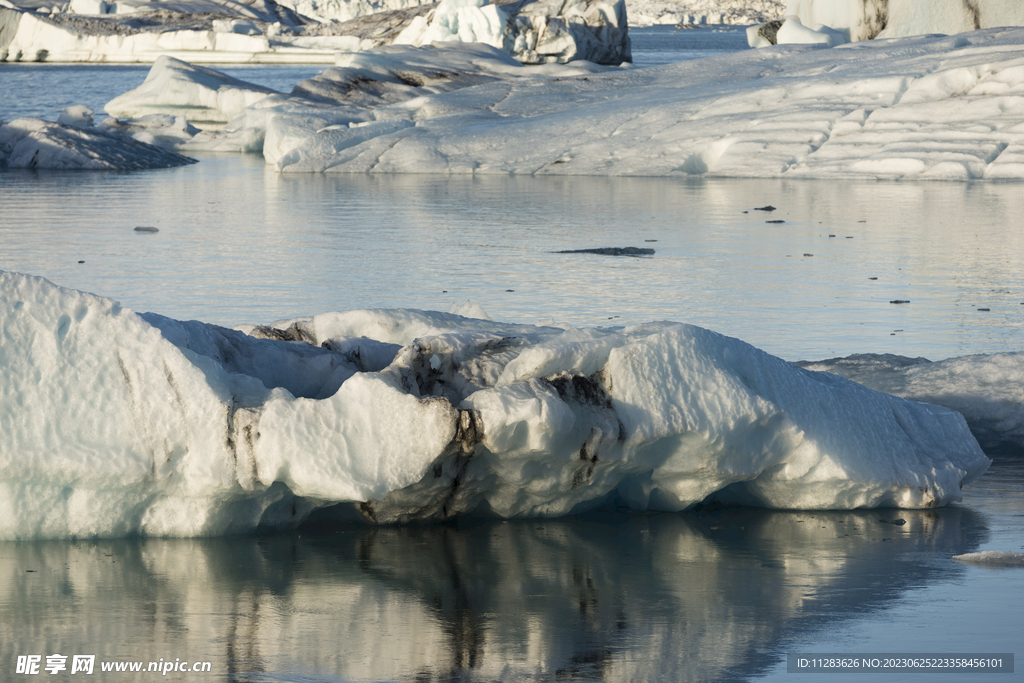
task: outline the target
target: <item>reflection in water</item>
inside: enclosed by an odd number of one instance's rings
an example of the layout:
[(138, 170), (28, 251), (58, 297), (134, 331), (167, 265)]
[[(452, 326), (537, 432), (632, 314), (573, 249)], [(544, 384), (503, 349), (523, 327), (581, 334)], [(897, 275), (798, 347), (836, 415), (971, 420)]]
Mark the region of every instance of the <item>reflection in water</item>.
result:
[[(947, 559), (953, 554), (975, 550), (988, 534), (980, 514), (956, 507), (928, 511), (778, 512), (744, 509), (707, 510), (684, 514), (634, 515), (610, 513), (578, 519), (482, 523), (478, 525), (356, 528), (274, 536), (187, 540), (0, 543), (0, 663), (7, 668), (19, 654), (97, 654), (97, 660), (205, 660), (221, 678), (240, 681), (295, 680), (372, 681), (608, 680), (691, 681), (745, 679), (780, 662), (792, 640), (889, 605), (911, 590), (966, 571)], [(906, 519), (905, 526), (879, 522), (888, 515)]]

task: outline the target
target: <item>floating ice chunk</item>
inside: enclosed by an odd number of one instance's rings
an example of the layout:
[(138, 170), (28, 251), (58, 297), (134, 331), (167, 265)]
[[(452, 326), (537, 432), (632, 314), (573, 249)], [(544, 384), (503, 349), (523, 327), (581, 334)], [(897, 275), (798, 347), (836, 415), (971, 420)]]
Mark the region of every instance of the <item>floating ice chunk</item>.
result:
[(467, 300), (462, 304), (453, 304), (448, 312), (450, 313), (466, 317), (487, 320), (491, 320), (491, 318), (485, 311), (479, 302), (471, 300)]
[(94, 111), (90, 108), (84, 105), (75, 105), (64, 108), (56, 121), (61, 124), (81, 128), (88, 128), (94, 126)]
[(179, 166), (195, 163), (195, 160), (128, 137), (92, 128), (82, 128), (31, 118), (21, 118), (0, 127), (0, 167), (31, 169), (92, 170), (136, 170)]
[(196, 535), (298, 525), (317, 506), (356, 502), (368, 520), (441, 519), (473, 510), (506, 517), (568, 514), (616, 497), (637, 509), (679, 510), (710, 499), (785, 508), (928, 507), (959, 499), (961, 486), (981, 474), (989, 464), (959, 414), (945, 408), (906, 401), (827, 374), (805, 371), (732, 338), (688, 325), (659, 323), (616, 329), (577, 330), (505, 324), (425, 311), (348, 311), (250, 328), (253, 334), (124, 310), (108, 299), (60, 288), (40, 278), (0, 272), (0, 321), (6, 334), (0, 360), (0, 432), (0, 539), (131, 534)]
[[(297, 153), (291, 157), (283, 146), (274, 149), (274, 163), (284, 172), (378, 172), (671, 176), (687, 174), (752, 177), (813, 177), (969, 179), (1019, 177), (1024, 164), (1024, 101), (1018, 92), (1024, 85), (1017, 52), (1024, 41), (1024, 28), (981, 31), (956, 37), (921, 37), (894, 42), (869, 41), (824, 52), (814, 46), (791, 45), (639, 70), (612, 70), (597, 74), (530, 73), (525, 66), (510, 74), (490, 67), (464, 72), (458, 65), (444, 70), (443, 58), (464, 59), (446, 48), (434, 50), (434, 60), (446, 77), (421, 86), (367, 84), (366, 89), (388, 93), (374, 101), (355, 86), (335, 100), (363, 112), (364, 120), (413, 122), (414, 128), (393, 123), (363, 130), (364, 138), (336, 133), (316, 141), (320, 129), (308, 131), (308, 140), (296, 141), (302, 132), (293, 127), (288, 142)], [(326, 72), (308, 95), (330, 100), (329, 78)], [(336, 153), (330, 136), (346, 137)], [(424, 74), (420, 65), (410, 71), (418, 83)], [(338, 78), (338, 92), (352, 81)], [(402, 53), (393, 45), (389, 59)]]
[(418, 46), (429, 44), (435, 41), (446, 42), (484, 43), (500, 49), (504, 44), (508, 15), (494, 4), (489, 4), (487, 0), (442, 0), (428, 15), (417, 17), (395, 38), (394, 43)]
[(271, 89), (236, 79), (214, 70), (189, 64), (171, 57), (161, 56), (154, 63), (142, 85), (113, 99), (105, 105), (105, 110), (116, 118), (136, 118), (153, 113), (184, 115), (191, 123), (224, 123), (235, 117), (245, 108), (256, 103), (275, 92)]
[(1024, 352), (959, 357), (933, 362), (923, 358), (911, 358), (886, 354), (861, 354), (836, 359), (799, 363), (803, 367), (817, 371), (831, 372), (874, 389), (909, 399), (945, 406), (963, 414), (973, 433), (987, 452), (1024, 454)]
[(980, 551), (982, 552), (969, 553), (958, 555), (954, 555), (951, 559), (962, 562), (986, 566), (997, 567), (1024, 567), (1024, 553), (1009, 551)]
[(798, 17), (788, 15), (776, 35), (777, 44), (812, 44), (823, 45), (831, 47), (848, 42), (846, 36), (842, 33), (822, 24), (818, 24), (813, 29), (803, 25)]

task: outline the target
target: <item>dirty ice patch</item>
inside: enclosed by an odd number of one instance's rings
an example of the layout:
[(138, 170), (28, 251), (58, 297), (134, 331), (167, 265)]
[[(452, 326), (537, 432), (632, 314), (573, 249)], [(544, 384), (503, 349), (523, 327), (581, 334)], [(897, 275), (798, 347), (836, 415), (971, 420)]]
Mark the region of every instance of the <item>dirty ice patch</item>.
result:
[(952, 410), (879, 393), (831, 374), (806, 371), (733, 338), (679, 323), (654, 323), (623, 328), (569, 329), (510, 324), (431, 311), (377, 310), (337, 312), (235, 330), (128, 311), (110, 299), (62, 288), (38, 277), (0, 272), (0, 532), (0, 539), (91, 537), (132, 535), (195, 536), (295, 527), (318, 508), (344, 503), (370, 522), (440, 520), (471, 512), (504, 517), (562, 516), (615, 500), (638, 510), (681, 510), (709, 500), (780, 508), (933, 507), (960, 499), (961, 487), (984, 472), (989, 463), (960, 415)]
[(135, 170), (181, 166), (195, 163), (195, 160), (142, 141), (103, 130), (80, 126), (81, 118), (75, 121), (78, 126), (32, 118), (20, 118), (6, 124), (0, 123), (0, 168), (74, 170)]

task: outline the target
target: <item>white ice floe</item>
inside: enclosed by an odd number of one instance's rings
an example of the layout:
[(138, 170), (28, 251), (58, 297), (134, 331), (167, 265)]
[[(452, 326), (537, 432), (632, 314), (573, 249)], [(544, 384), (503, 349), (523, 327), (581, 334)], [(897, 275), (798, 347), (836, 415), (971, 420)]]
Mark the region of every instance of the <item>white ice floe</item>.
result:
[(195, 160), (130, 137), (91, 127), (91, 111), (86, 108), (68, 108), (62, 115), (62, 119), (74, 125), (31, 118), (20, 118), (6, 124), (0, 123), (0, 168), (71, 170), (136, 170), (187, 165)]
[[(422, 48), (398, 46), (343, 57), (348, 73), (329, 71), (295, 91), (308, 99), (279, 97), (270, 109), (259, 106), (243, 111), (227, 128), (246, 145), (219, 138), (215, 144), (242, 149), (266, 138), (265, 158), (286, 172), (379, 172), (602, 175), (968, 179), (1024, 179), (1024, 29), (987, 29), (955, 36), (866, 41), (824, 50), (819, 45), (787, 45), (644, 69), (590, 68), (573, 73), (574, 64), (544, 72), (509, 64), (492, 48), (480, 45)], [(316, 113), (308, 108), (310, 96), (320, 98)], [(334, 96), (327, 92), (330, 80), (340, 81)], [(270, 137), (270, 123), (288, 135)], [(359, 69), (370, 75), (366, 81), (352, 77)], [(392, 69), (390, 62), (408, 62), (408, 68)], [(340, 108), (333, 114), (326, 107), (332, 100)]]
[(372, 310), (331, 313), (238, 330), (130, 312), (108, 299), (55, 286), (42, 278), (3, 272), (0, 276), (0, 319), (4, 331), (0, 383), (0, 539), (140, 534), (190, 536), (296, 525), (317, 507), (348, 502), (373, 521), (439, 519), (471, 511), (504, 517), (564, 515), (613, 499), (639, 510), (680, 510), (712, 499), (782, 508), (931, 507), (959, 499), (961, 487), (984, 472), (989, 463), (959, 413), (878, 393), (833, 375), (806, 371), (732, 338), (685, 324), (657, 323), (614, 329), (568, 329), (507, 324), (426, 311)]
[(799, 363), (803, 367), (817, 371), (831, 372), (874, 389), (912, 400), (946, 406), (963, 414), (976, 437), (988, 452), (1008, 452), (1020, 454), (1024, 451), (1024, 352), (960, 357), (934, 362), (924, 359), (881, 354), (861, 354), (845, 358)]
[(434, 42), (448, 42), (483, 43), (499, 48), (503, 45), (509, 17), (507, 13), (497, 6), (485, 0), (441, 0), (429, 14), (416, 17), (394, 40), (394, 44), (400, 44), (420, 46)]
[[(816, 24), (813, 28), (806, 26), (795, 16), (786, 17), (776, 34), (776, 44), (782, 45), (793, 44), (805, 44), (832, 47), (849, 42), (848, 37), (841, 32), (822, 24)], [(763, 47), (763, 45), (751, 43), (751, 47)], [(748, 31), (748, 37), (752, 29), (758, 28), (752, 26)]]
[(225, 123), (239, 114), (242, 110), (276, 92), (271, 89), (236, 79), (215, 70), (186, 63), (168, 56), (162, 56), (157, 59), (143, 83), (136, 88), (113, 99), (105, 105), (105, 110), (116, 118), (138, 118), (153, 113), (182, 115), (191, 123)]
[(1009, 551), (983, 551), (952, 556), (952, 559), (961, 562), (993, 567), (1024, 567), (1024, 553)]

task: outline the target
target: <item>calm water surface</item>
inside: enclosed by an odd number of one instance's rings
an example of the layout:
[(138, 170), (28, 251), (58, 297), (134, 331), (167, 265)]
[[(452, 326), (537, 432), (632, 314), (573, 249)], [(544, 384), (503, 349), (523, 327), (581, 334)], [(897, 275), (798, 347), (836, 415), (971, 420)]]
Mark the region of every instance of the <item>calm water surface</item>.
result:
[[(982, 550), (1024, 550), (1024, 464), (1010, 459), (965, 490), (964, 503), (938, 510), (803, 513), (729, 509), (673, 515), (605, 515), (576, 519), (401, 528), (335, 528), (272, 536), (193, 540), (142, 540), (0, 543), (0, 680), (12, 679), (18, 655), (95, 654), (98, 661), (210, 661), (211, 681), (787, 681), (786, 652), (1014, 652), (1024, 631), (1024, 569), (993, 570), (956, 563), (951, 555)], [(1024, 318), (1024, 193), (1019, 185), (984, 183), (858, 183), (731, 180), (278, 175), (254, 157), (208, 156), (189, 168), (131, 174), (0, 172), (0, 266), (115, 298), (131, 308), (231, 325), (358, 307), (393, 306), (445, 310), (470, 298), (501, 320), (602, 326), (673, 318), (735, 335), (791, 360), (878, 351), (933, 358), (1021, 349)], [(0, 101), (0, 120), (21, 106), (50, 119), (62, 105), (83, 102), (96, 106), (143, 80), (145, 67), (0, 67), (0, 89), (20, 79), (46, 97)], [(682, 33), (704, 39), (710, 34), (656, 27), (647, 43), (633, 39), (639, 61), (658, 62)], [(554, 252), (602, 245), (654, 247), (653, 258), (619, 258)], [(264, 71), (285, 89), (308, 74)], [(100, 674), (96, 680), (155, 680), (159, 674)], [(1015, 675), (981, 675), (970, 681), (1010, 681)], [(896, 681), (899, 677), (861, 675), (857, 681)], [(136, 226), (159, 227), (156, 234), (135, 233)], [(899, 516), (905, 526), (879, 523)]]
[[(495, 319), (520, 322), (564, 322), (579, 326), (625, 324), (667, 319), (693, 323), (735, 336), (790, 360), (823, 358), (862, 352), (884, 352), (933, 358), (1021, 349), (1024, 321), (1024, 194), (1018, 184), (809, 181), (326, 175), (279, 175), (254, 156), (212, 156), (191, 167), (131, 174), (101, 173), (11, 172), (1, 174), (0, 268), (42, 275), (59, 284), (112, 297), (135, 310), (231, 325), (364, 307), (405, 307), (440, 310), (474, 299)], [(656, 255), (640, 259), (554, 252), (607, 246), (652, 247)], [(158, 227), (156, 235), (134, 232), (136, 226)], [(753, 209), (770, 204), (779, 208), (772, 213)]]

